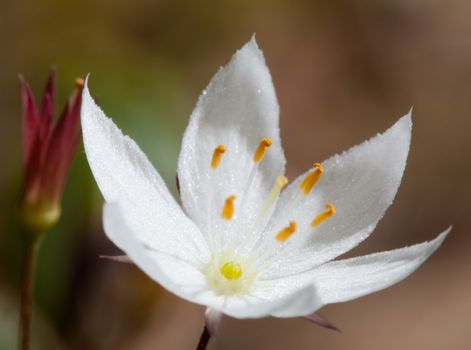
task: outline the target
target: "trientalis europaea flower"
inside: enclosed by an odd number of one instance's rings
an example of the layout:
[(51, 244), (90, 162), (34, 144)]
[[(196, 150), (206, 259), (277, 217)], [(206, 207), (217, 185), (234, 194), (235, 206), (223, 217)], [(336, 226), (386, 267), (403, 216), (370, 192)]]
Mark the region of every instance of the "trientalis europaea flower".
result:
[(86, 154), (93, 173), (106, 202), (103, 215), (105, 233), (134, 263), (165, 288), (186, 300), (207, 306), (210, 314), (225, 314), (239, 318), (308, 316), (326, 304), (346, 301), (380, 290), (400, 281), (416, 269), (441, 245), (449, 229), (431, 241), (400, 249), (342, 260), (333, 260), (367, 238), (392, 202), (401, 180), (409, 148), (411, 128), (411, 118), (409, 113), (384, 133), (312, 167), (290, 184), (285, 176), (285, 160), (279, 134), (279, 109), (271, 77), (262, 53), (253, 39), (234, 55), (229, 63), (218, 71), (198, 100), (184, 135), (178, 165), (178, 175), (182, 209), (172, 196), (158, 173), (137, 145), (120, 131), (95, 103), (86, 86), (83, 93), (82, 124)]

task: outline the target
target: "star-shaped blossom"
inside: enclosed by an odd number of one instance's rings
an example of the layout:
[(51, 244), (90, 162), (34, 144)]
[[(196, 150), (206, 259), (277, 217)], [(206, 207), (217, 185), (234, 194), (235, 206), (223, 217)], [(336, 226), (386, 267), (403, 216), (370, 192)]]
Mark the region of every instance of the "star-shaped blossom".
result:
[(105, 233), (138, 266), (155, 281), (182, 298), (208, 307), (209, 315), (220, 313), (240, 318), (308, 316), (326, 304), (348, 301), (393, 285), (415, 271), (442, 243), (449, 229), (431, 241), (395, 250), (341, 260), (333, 260), (356, 246), (370, 235), (395, 196), (405, 167), (411, 136), (411, 118), (409, 113), (384, 133), (312, 167), (288, 185), (285, 174), (285, 160), (279, 134), (279, 108), (271, 77), (262, 53), (253, 39), (233, 55), (229, 63), (218, 71), (198, 100), (184, 135), (178, 163), (178, 177), (182, 208), (173, 197), (160, 176), (134, 141), (124, 135), (93, 101), (86, 86), (83, 94), (82, 121), (85, 149), (92, 171), (105, 200), (103, 217)]

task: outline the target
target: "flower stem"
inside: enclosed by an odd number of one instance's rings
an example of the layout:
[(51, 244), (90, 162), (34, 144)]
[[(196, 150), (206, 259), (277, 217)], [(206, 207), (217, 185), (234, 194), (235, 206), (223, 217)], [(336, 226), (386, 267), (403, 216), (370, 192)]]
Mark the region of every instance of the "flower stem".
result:
[(205, 350), (209, 342), (211, 335), (208, 329), (205, 324), (205, 326), (204, 329), (202, 333), (197, 347), (196, 350)]
[(20, 343), (19, 350), (31, 350), (31, 331), (32, 309), (32, 300), (34, 283), (34, 279), (39, 248), (41, 239), (38, 237), (30, 237), (27, 240), (27, 245), (23, 265), (23, 270), (21, 290), (20, 303), (19, 339)]

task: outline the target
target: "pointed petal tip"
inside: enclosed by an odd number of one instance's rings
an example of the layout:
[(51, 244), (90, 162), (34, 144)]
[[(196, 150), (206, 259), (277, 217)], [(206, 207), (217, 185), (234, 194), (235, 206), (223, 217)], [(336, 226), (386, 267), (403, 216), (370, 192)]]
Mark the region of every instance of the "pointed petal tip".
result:
[(84, 80), (83, 86), (82, 89), (82, 108), (81, 106), (82, 111), (81, 116), (82, 114), (82, 120), (84, 115), (83, 111), (87, 106), (87, 104), (94, 103), (94, 101), (92, 97), (91, 96), (88, 85), (89, 78), (90, 74), (87, 74)]
[(411, 124), (412, 124), (412, 116), (413, 110), (412, 108), (407, 112), (408, 113), (401, 118), (402, 119), (406, 121)]
[(452, 229), (453, 227), (451, 224), (448, 228), (441, 233), (434, 239), (426, 243), (431, 244), (429, 245), (433, 246), (433, 250), (434, 250), (438, 249), (441, 245)]
[(405, 123), (409, 125), (409, 127), (412, 127), (412, 117), (413, 109), (411, 108), (406, 115), (401, 118), (402, 119), (403, 119)]
[(404, 130), (404, 131), (408, 130), (410, 132), (412, 128), (412, 108), (407, 114), (402, 117), (395, 123), (391, 129), (398, 127)]
[(254, 32), (251, 37), (250, 41), (247, 43), (249, 43), (256, 47), (257, 48), (258, 48), (258, 44), (256, 38), (256, 33)]
[(90, 73), (87, 73), (85, 76), (85, 78), (83, 80), (82, 94), (83, 96), (88, 95), (90, 95), (88, 85), (89, 80), (90, 76)]
[(423, 247), (422, 251), (426, 258), (427, 258), (431, 255), (441, 246), (445, 239), (448, 235), (452, 228), (452, 226), (449, 226), (449, 227), (438, 235), (438, 236), (431, 240), (416, 244), (415, 246), (421, 246)]
[(412, 118), (410, 112), (397, 120), (392, 126), (382, 133), (383, 140), (389, 140), (389, 142), (393, 142), (393, 146), (402, 148), (404, 150), (403, 154), (407, 157), (410, 146), (412, 133)]
[(241, 55), (251, 54), (255, 54), (257, 58), (258, 57), (263, 58), (263, 53), (258, 44), (256, 39), (256, 35), (254, 32), (249, 41), (248, 41), (236, 52), (236, 56)]
[(88, 80), (89, 82), (90, 73), (88, 73), (85, 77), (83, 85), (83, 93), (84, 95), (86, 91), (89, 95)]

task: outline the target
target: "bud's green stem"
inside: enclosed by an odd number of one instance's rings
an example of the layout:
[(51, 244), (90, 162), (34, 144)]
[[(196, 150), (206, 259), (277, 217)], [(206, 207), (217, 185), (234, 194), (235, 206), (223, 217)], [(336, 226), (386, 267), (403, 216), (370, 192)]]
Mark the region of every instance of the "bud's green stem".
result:
[(32, 308), (32, 299), (34, 287), (34, 278), (36, 267), (38, 253), (40, 244), (45, 233), (55, 225), (60, 216), (61, 210), (59, 205), (43, 204), (32, 204), (25, 202), (20, 208), (20, 221), (24, 228), (26, 247), (23, 270), (22, 281), (20, 304), (20, 319), (19, 330), (20, 350), (31, 350), (31, 330)]
[(34, 281), (37, 259), (41, 239), (40, 235), (33, 237), (30, 234), (26, 242), (26, 248), (23, 265), (23, 269), (21, 289), (20, 302), (19, 338), (19, 350), (31, 350), (31, 331), (33, 300)]

